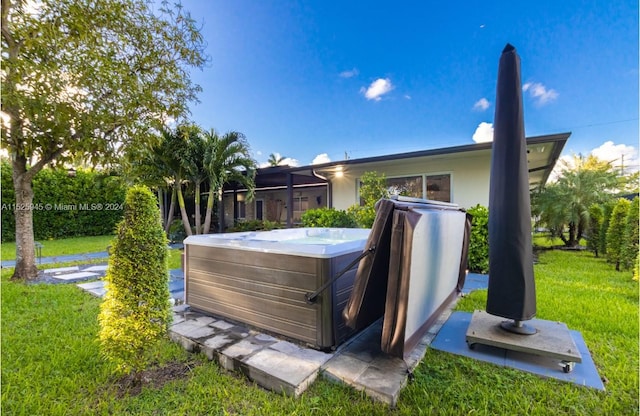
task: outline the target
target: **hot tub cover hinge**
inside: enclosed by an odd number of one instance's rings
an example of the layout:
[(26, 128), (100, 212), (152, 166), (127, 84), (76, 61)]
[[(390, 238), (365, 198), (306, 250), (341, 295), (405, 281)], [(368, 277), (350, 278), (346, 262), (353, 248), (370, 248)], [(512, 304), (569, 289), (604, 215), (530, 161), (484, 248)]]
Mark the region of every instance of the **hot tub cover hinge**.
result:
[(344, 268), (331, 279), (324, 284), (314, 292), (309, 292), (305, 294), (305, 299), (308, 304), (312, 304), (316, 302), (319, 295), (321, 293), (333, 284), (336, 280), (342, 276), (360, 262), (366, 256), (375, 252), (376, 248), (374, 245), (366, 250)]

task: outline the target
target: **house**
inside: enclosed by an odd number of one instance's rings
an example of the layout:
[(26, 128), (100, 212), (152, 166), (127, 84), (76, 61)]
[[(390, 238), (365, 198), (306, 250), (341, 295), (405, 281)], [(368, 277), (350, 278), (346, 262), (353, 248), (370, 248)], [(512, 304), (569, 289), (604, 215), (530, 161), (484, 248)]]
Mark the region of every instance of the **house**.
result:
[[(344, 160), (322, 164), (297, 167), (281, 166), (259, 169), (255, 179), (256, 183), (255, 198), (248, 202), (246, 189), (237, 189), (232, 183), (224, 188), (224, 217), (226, 226), (232, 226), (236, 220), (247, 220), (254, 219), (276, 221), (292, 226), (300, 222), (301, 215), (307, 210), (322, 207), (332, 207), (343, 210), (359, 202), (359, 180), (365, 172), (372, 171), (385, 174), (388, 185), (404, 195), (455, 203), (464, 208), (469, 208), (479, 204), (488, 206), (491, 156), (492, 143), (489, 142), (373, 157)], [(530, 190), (545, 184), (559, 157), (571, 133), (560, 133), (527, 138), (527, 144)]]

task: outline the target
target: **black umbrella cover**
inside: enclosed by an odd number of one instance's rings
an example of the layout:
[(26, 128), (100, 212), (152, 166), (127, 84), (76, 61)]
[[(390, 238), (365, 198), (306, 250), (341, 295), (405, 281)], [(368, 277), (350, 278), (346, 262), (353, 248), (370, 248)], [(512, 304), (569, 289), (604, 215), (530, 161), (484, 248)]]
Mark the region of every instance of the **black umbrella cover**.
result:
[(520, 69), (520, 59), (514, 47), (508, 43), (501, 55), (498, 73), (491, 167), (489, 209), (489, 281), (486, 311), (491, 314), (519, 321), (531, 320), (536, 315), (536, 304), (531, 231), (531, 215), (526, 142), (525, 138)]

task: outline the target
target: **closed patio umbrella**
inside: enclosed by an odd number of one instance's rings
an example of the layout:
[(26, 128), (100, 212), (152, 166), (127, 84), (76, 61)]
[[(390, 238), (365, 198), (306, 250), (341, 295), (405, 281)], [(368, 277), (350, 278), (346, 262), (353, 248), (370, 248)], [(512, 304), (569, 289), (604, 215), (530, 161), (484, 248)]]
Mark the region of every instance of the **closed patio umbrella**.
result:
[(490, 314), (514, 320), (503, 322), (502, 327), (513, 332), (523, 334), (534, 334), (536, 330), (522, 322), (533, 318), (536, 313), (536, 303), (532, 247), (530, 202), (526, 143), (525, 139), (520, 68), (520, 59), (514, 47), (508, 43), (501, 54), (498, 72), (490, 183), (489, 210), (489, 281), (486, 311)]

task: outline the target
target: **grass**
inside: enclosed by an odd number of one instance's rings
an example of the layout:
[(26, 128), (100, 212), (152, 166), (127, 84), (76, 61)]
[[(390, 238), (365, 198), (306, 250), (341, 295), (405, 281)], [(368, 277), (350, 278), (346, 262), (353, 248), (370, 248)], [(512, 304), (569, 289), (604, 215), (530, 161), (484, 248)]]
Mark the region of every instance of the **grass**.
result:
[[(548, 233), (533, 233), (533, 245), (537, 247), (548, 248), (562, 246), (564, 246), (564, 242), (558, 237), (553, 237)], [(579, 241), (579, 246), (587, 246), (587, 240), (582, 237)]]
[[(111, 243), (113, 235), (82, 237), (43, 241), (42, 256), (45, 257), (98, 252), (104, 252)], [(16, 246), (14, 241), (0, 244), (0, 255), (2, 260), (15, 260)], [(84, 264), (91, 264), (104, 263), (105, 259), (95, 259), (91, 260), (61, 263), (55, 265), (39, 265), (39, 268), (47, 268), (72, 266)], [(169, 269), (175, 269), (180, 268), (181, 264), (180, 257), (181, 250), (169, 250)]]
[[(629, 275), (613, 271), (611, 266), (585, 252), (548, 251), (541, 254), (535, 267), (539, 318), (560, 321), (581, 332), (601, 375), (608, 380), (605, 393), (429, 349), (415, 373), (415, 379), (403, 390), (396, 410), (373, 402), (362, 393), (319, 378), (299, 399), (265, 391), (236, 374), (230, 374), (202, 356), (187, 353), (170, 341), (163, 342), (156, 352), (157, 363), (197, 360), (187, 378), (174, 381), (161, 388), (145, 388), (139, 396), (117, 397), (111, 364), (102, 359), (96, 341), (98, 330), (97, 317), (100, 301), (71, 285), (24, 284), (9, 281), (10, 270), (4, 270), (1, 277), (2, 347), (2, 414), (80, 415), (85, 414), (240, 414), (244, 415), (321, 414), (351, 415), (486, 414), (638, 414), (638, 283), (631, 280)], [(487, 291), (477, 291), (462, 299), (457, 306), (458, 310), (484, 309)]]
[[(43, 244), (42, 253), (42, 257), (56, 256), (97, 252), (104, 252), (111, 243), (114, 235), (107, 235), (103, 236), (79, 237), (54, 240), (37, 240)], [(15, 242), (7, 242), (0, 245), (1, 251), (1, 256), (2, 260), (15, 260), (16, 248)]]

